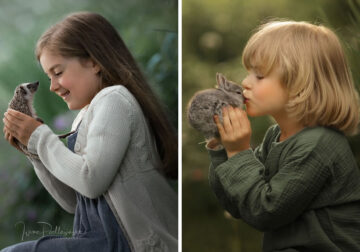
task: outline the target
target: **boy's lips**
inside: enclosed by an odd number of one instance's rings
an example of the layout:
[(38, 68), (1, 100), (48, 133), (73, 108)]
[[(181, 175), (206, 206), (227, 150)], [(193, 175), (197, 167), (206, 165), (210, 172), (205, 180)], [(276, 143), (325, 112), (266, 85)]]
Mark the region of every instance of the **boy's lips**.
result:
[(250, 99), (246, 96), (248, 95), (245, 95), (246, 90), (243, 91), (243, 96), (244, 102), (248, 101)]

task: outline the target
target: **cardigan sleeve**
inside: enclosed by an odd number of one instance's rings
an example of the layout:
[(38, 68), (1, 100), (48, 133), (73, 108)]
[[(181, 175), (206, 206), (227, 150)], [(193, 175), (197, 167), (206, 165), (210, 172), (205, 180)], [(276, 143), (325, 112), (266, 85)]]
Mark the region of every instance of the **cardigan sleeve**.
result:
[(213, 182), (211, 186), (221, 203), (234, 217), (241, 218), (249, 224), (260, 230), (265, 231), (275, 229), (285, 225), (295, 220), (306, 208), (317, 195), (324, 185), (331, 174), (328, 165), (321, 160), (315, 151), (301, 152), (290, 158), (286, 164), (279, 168), (279, 170), (271, 179), (267, 181), (264, 174), (264, 164), (259, 161), (252, 150), (247, 150), (234, 155), (225, 162), (217, 166), (211, 165), (210, 171)]
[(92, 107), (87, 113), (93, 113), (89, 117), (87, 134), (86, 139), (86, 146), (81, 146), (84, 148), (81, 155), (74, 153), (65, 146), (51, 130), (47, 125), (41, 125), (31, 135), (28, 145), (29, 152), (37, 153), (47, 170), (59, 180), (88, 198), (96, 198), (106, 192), (119, 168), (130, 141), (133, 117), (132, 105), (122, 93), (118, 92), (112, 92), (96, 100)]
[(76, 205), (77, 203), (75, 191), (70, 187), (66, 185), (60, 181), (47, 170), (41, 161), (29, 158), (30, 161), (34, 167), (34, 170), (37, 176), (43, 185), (50, 194), (64, 210), (70, 213), (75, 213)]

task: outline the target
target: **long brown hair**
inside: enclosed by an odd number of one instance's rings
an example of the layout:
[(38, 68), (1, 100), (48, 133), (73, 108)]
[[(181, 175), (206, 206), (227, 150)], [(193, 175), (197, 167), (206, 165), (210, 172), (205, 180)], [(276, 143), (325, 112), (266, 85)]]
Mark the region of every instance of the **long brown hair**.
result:
[(151, 128), (155, 136), (157, 146), (163, 165), (160, 170), (166, 177), (173, 178), (177, 178), (177, 137), (155, 95), (137, 65), (136, 62), (118, 33), (112, 25), (102, 16), (96, 13), (82, 12), (78, 12), (68, 16), (63, 20), (49, 28), (40, 38), (37, 43), (35, 53), (38, 61), (44, 48), (49, 51), (60, 55), (64, 57), (77, 57), (81, 59), (91, 59), (100, 66), (101, 84), (101, 89), (113, 85), (123, 85), (132, 93), (137, 100), (149, 122)]

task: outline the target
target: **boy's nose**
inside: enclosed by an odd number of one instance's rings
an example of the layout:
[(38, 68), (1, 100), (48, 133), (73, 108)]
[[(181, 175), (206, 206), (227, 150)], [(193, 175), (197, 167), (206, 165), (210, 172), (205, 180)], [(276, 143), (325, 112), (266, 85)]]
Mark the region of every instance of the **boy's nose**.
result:
[(241, 83), (243, 88), (245, 89), (249, 89), (250, 88), (249, 77), (248, 75), (247, 77), (243, 79), (242, 83)]

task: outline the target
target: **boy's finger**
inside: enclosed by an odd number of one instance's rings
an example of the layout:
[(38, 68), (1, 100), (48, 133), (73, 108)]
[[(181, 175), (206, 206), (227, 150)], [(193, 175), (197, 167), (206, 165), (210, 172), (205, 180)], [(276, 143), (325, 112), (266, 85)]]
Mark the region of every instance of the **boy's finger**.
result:
[(239, 115), (236, 108), (230, 107), (229, 111), (229, 115), (232, 126), (234, 129), (239, 130), (241, 126), (239, 118)]
[(215, 123), (217, 127), (221, 138), (223, 138), (224, 134), (225, 134), (223, 125), (221, 123), (218, 115), (215, 115), (214, 118)]
[(249, 128), (251, 127), (250, 122), (247, 115), (245, 111), (241, 111), (242, 115), (242, 122), (244, 125), (245, 126)]
[(234, 111), (235, 111), (236, 119), (233, 120), (236, 120), (236, 123), (240, 128), (243, 127), (243, 119), (242, 115), (241, 111), (242, 112), (240, 108), (235, 108)]
[(225, 133), (230, 132), (232, 131), (232, 127), (231, 122), (229, 116), (229, 112), (227, 107), (223, 107), (222, 111), (223, 117), (223, 125)]

